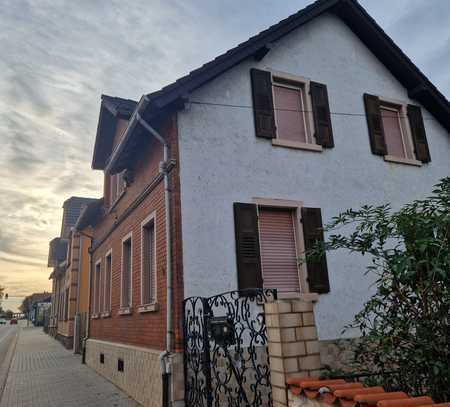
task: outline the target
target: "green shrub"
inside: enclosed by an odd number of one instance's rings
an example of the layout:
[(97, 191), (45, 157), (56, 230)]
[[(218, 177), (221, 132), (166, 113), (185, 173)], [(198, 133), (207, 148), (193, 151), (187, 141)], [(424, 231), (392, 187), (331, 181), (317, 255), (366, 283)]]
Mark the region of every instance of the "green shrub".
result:
[[(358, 328), (363, 338), (355, 344), (355, 365), (366, 372), (368, 365), (373, 373), (380, 373), (386, 385), (393, 377), (382, 373), (394, 370), (400, 387), (413, 394), (427, 393), (437, 401), (450, 401), (450, 176), (436, 185), (431, 196), (423, 200), (417, 200), (394, 212), (389, 205), (375, 206), (364, 206), (357, 210), (350, 209), (334, 218), (325, 228), (328, 239), (306, 255), (316, 257), (327, 251), (342, 249), (369, 256), (371, 261), (365, 272), (376, 275), (375, 292), (355, 317), (349, 328)], [(343, 225), (349, 233), (334, 233)]]

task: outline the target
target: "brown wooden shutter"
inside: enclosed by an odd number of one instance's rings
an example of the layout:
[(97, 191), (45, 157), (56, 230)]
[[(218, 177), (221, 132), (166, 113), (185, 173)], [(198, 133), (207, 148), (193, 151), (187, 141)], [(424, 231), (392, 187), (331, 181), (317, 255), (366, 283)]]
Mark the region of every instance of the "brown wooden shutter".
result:
[(330, 148), (334, 147), (334, 143), (333, 136), (330, 113), (327, 89), (326, 85), (315, 82), (310, 82), (310, 91), (314, 121), (315, 129), (315, 137), (318, 144), (326, 148)]
[[(317, 241), (324, 241), (322, 218), (320, 208), (308, 208), (302, 207), (301, 213), (304, 237), (305, 249), (307, 251), (312, 249)], [(320, 259), (307, 259), (307, 277), (310, 291), (318, 293), (327, 293), (330, 291), (326, 257), (325, 255)]]
[(407, 113), (409, 120), (412, 136), (416, 158), (416, 159), (426, 163), (431, 161), (425, 130), (421, 109), (419, 106), (411, 105), (407, 105)]
[(387, 154), (387, 149), (385, 141), (384, 131), (382, 122), (379, 97), (367, 94), (364, 94), (364, 100), (369, 133), (370, 142), (372, 153), (378, 155), (383, 155), (383, 156)]
[(257, 137), (270, 138), (276, 138), (276, 133), (272, 88), (271, 73), (267, 71), (264, 71), (252, 68), (251, 73), (252, 92), (255, 127)]
[(263, 288), (263, 283), (261, 268), (259, 238), (258, 225), (257, 208), (255, 204), (239, 203), (234, 203), (234, 212), (237, 262), (238, 280), (238, 288), (241, 290), (251, 288)]

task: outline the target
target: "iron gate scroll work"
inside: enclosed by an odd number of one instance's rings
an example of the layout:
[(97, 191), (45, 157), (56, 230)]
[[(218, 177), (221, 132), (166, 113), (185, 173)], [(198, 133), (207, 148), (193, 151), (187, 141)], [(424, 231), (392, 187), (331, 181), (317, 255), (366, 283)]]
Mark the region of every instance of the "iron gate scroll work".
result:
[(184, 357), (185, 381), (185, 403), (187, 407), (252, 406), (265, 406), (272, 407), (269, 358), (267, 346), (267, 333), (264, 314), (263, 303), (276, 300), (277, 296), (276, 289), (246, 289), (248, 290), (232, 291), (207, 298), (203, 297), (189, 297), (183, 303)]

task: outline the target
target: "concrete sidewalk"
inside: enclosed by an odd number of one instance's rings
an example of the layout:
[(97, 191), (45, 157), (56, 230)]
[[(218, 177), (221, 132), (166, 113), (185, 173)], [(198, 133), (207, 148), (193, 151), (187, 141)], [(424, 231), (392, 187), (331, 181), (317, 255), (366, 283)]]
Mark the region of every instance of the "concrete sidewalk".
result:
[(86, 366), (81, 364), (81, 358), (66, 349), (58, 342), (44, 333), (41, 328), (21, 328), (18, 340), (1, 401), (0, 407), (90, 407), (109, 407), (113, 406), (138, 407), (139, 405), (116, 387)]

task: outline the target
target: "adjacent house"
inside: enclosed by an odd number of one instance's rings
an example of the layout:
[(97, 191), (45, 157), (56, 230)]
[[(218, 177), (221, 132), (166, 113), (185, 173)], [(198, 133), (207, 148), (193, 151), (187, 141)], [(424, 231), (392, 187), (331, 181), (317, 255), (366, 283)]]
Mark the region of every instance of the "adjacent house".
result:
[(95, 199), (79, 197), (71, 197), (63, 203), (63, 217), (60, 237), (55, 238), (50, 242), (48, 266), (54, 268), (49, 278), (52, 279), (52, 306), (49, 324), (49, 333), (57, 338), (68, 348), (79, 352), (81, 348), (81, 339), (84, 335), (84, 329), (86, 325), (88, 302), (89, 255), (90, 239), (79, 232), (75, 232), (73, 228), (82, 212)]
[[(292, 330), (290, 355), (268, 347), (280, 389), (273, 391), (273, 400), (285, 404), (284, 374), (300, 371), (313, 375), (349, 321), (370, 295), (371, 276), (363, 274), (368, 260), (334, 252), (318, 262), (299, 263), (303, 251), (324, 236), (320, 228), (341, 211), (359, 205), (391, 202), (394, 208), (429, 193), (431, 186), (450, 172), (450, 107), (448, 101), (355, 0), (319, 0), (160, 90), (143, 96), (139, 102), (102, 95), (92, 167), (105, 173), (102, 207), (92, 218), (86, 211), (80, 221), (92, 228), (89, 337), (86, 350), (87, 363), (145, 405), (160, 405), (161, 400), (183, 401), (182, 350), (205, 337), (198, 335), (183, 339), (183, 298), (207, 298), (226, 291), (260, 288), (277, 290), (279, 299), (285, 299), (287, 318), (270, 318), (271, 324), (306, 324), (309, 330)], [(220, 381), (220, 375), (207, 375), (201, 367), (196, 376), (186, 377), (187, 389)], [(228, 320), (213, 319), (207, 329), (214, 333), (211, 323), (221, 328), (222, 342), (227, 344)], [(225, 385), (197, 393), (196, 405), (226, 389)], [(210, 310), (191, 318), (190, 323), (201, 325)], [(289, 305), (300, 299), (314, 303), (307, 306)], [(243, 401), (246, 389), (234, 387)], [(206, 352), (207, 359), (217, 356)]]
[(52, 293), (46, 292), (45, 291), (41, 293), (34, 293), (26, 297), (23, 301), (21, 307), (21, 311), (25, 313), (27, 317), (28, 321), (30, 321), (36, 326), (40, 326), (44, 325), (44, 321), (47, 313), (51, 306)]

